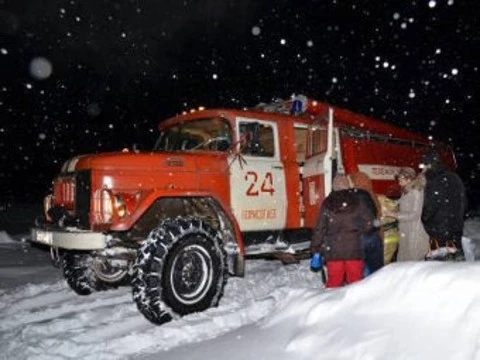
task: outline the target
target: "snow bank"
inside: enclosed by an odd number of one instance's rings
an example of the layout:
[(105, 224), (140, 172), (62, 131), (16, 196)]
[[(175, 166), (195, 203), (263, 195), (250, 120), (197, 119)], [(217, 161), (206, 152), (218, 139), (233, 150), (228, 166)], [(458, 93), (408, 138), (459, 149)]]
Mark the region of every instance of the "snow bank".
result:
[(180, 359), (199, 360), (208, 358), (236, 360), (252, 358), (281, 360), (294, 359), (480, 359), (480, 266), (472, 263), (452, 263), (420, 262), (395, 264), (388, 266), (360, 283), (339, 289), (321, 291), (310, 289), (292, 290), (284, 298), (277, 302), (276, 311), (254, 326), (250, 326), (198, 346), (192, 345), (186, 348), (177, 348), (165, 355), (170, 359)]
[(13, 238), (8, 235), (6, 231), (1, 231), (0, 229), (0, 244), (17, 243)]
[(292, 295), (282, 314), (275, 316), (267, 322), (267, 328), (277, 329), (279, 323), (283, 323), (284, 331), (290, 330), (291, 335), (285, 345), (285, 352), (302, 359), (326, 358), (345, 359), (475, 359), (480, 358), (480, 286), (480, 265), (444, 263), (401, 263), (388, 266), (373, 276), (356, 285), (314, 296), (310, 293), (299, 303)]

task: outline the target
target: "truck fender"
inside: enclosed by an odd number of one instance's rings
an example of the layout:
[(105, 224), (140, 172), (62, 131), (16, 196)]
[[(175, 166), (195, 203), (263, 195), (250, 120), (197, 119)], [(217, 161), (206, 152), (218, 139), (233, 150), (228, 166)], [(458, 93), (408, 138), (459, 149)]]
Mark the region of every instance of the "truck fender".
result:
[(133, 214), (116, 222), (110, 226), (110, 231), (128, 231), (145, 215), (150, 208), (162, 200), (175, 199), (206, 199), (215, 211), (217, 216), (222, 223), (222, 228), (228, 230), (230, 227), (233, 234), (233, 241), (235, 241), (239, 253), (243, 258), (245, 251), (243, 237), (238, 223), (230, 210), (224, 206), (220, 200), (213, 194), (208, 192), (197, 192), (186, 195), (184, 190), (173, 190), (166, 192), (163, 188), (162, 191), (152, 191), (145, 195), (140, 201)]

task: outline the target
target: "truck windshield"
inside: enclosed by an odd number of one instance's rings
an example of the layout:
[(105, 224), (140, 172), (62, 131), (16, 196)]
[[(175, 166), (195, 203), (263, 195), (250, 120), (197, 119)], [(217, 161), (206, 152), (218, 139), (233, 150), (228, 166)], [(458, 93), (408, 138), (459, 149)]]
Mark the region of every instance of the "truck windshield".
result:
[(183, 151), (202, 150), (225, 151), (229, 150), (232, 144), (232, 130), (229, 123), (226, 119), (219, 117), (213, 117), (211, 118), (203, 118), (187, 121), (172, 125), (168, 128), (163, 129), (154, 147), (154, 151)]

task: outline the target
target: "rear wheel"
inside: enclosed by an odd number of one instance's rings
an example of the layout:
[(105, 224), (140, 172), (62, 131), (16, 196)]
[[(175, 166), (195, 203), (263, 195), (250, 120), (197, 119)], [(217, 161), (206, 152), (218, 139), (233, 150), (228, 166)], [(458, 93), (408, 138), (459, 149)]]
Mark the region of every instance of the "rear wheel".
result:
[(181, 218), (173, 220), (166, 220), (157, 228), (151, 232), (145, 244), (139, 249), (137, 259), (135, 264), (132, 285), (133, 296), (138, 308), (147, 319), (156, 324), (161, 324), (170, 320), (174, 317), (201, 311), (217, 305), (222, 295), (227, 278), (226, 254), (218, 233), (209, 225), (199, 220), (191, 218)]

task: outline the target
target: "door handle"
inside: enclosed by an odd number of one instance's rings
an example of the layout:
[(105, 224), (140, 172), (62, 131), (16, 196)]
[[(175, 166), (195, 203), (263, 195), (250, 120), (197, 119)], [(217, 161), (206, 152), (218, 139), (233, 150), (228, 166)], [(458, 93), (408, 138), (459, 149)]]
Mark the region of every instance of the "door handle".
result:
[(274, 169), (283, 169), (283, 166), (279, 165), (276, 165), (271, 167)]

